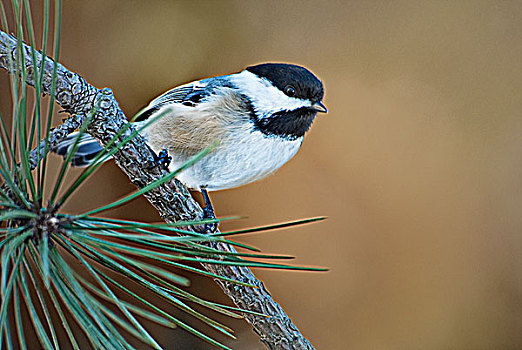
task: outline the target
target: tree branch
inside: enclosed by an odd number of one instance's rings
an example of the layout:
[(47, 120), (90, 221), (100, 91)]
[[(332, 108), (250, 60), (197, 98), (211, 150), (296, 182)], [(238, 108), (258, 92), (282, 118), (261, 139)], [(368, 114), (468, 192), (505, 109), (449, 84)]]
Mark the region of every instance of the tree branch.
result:
[[(312, 345), (302, 335), (259, 280), (252, 273), (247, 267), (239, 267), (220, 265), (202, 264), (206, 270), (215, 274), (257, 286), (258, 288), (246, 287), (216, 279), (215, 281), (238, 307), (267, 315), (263, 317), (246, 314), (244, 316), (259, 336), (261, 341), (270, 349), (313, 349)], [(88, 129), (89, 133), (97, 139), (104, 146), (127, 124), (127, 120), (118, 105), (109, 89), (100, 90), (90, 85), (79, 75), (68, 70), (58, 63), (54, 97), (59, 105), (74, 116), (53, 131), (51, 143), (58, 141), (72, 131), (84, 120), (87, 112), (94, 110), (95, 114)], [(167, 222), (200, 219), (203, 211), (187, 190), (178, 180), (174, 179), (148, 192), (144, 195), (158, 211), (162, 218)], [(114, 154), (117, 165), (126, 173), (133, 184), (140, 188), (167, 174), (165, 170), (157, 168), (151, 170), (146, 166), (153, 161), (153, 153), (139, 134)], [(0, 31), (0, 67), (11, 73), (16, 73), (15, 67), (10, 66), (8, 62), (16, 62), (16, 38)], [(42, 92), (47, 94), (51, 92), (52, 76), (54, 61), (36, 52), (36, 66), (40, 68), (44, 60), (44, 75)], [(26, 80), (27, 84), (34, 86), (35, 82), (34, 66), (32, 61), (31, 48), (24, 44), (24, 65), (28, 72)], [(235, 252), (234, 248), (223, 243), (212, 243), (212, 247), (227, 252)], [(119, 142), (130, 135), (133, 127), (126, 129), (119, 137)], [(44, 150), (39, 147), (32, 153), (36, 165), (37, 154)]]
[(73, 115), (68, 118), (61, 124), (55, 128), (50, 132), (47, 140), (42, 140), (36, 148), (31, 151), (29, 158), (29, 163), (31, 170), (34, 170), (38, 164), (38, 161), (42, 159), (44, 155), (46, 142), (47, 144), (47, 152), (55, 147), (64, 139), (71, 133), (81, 126), (81, 123), (83, 119), (80, 115)]

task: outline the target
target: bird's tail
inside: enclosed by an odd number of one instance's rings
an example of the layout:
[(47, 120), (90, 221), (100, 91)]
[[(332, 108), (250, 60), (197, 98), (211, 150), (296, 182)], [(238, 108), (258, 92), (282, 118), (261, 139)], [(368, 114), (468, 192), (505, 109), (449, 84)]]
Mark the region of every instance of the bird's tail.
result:
[[(93, 137), (86, 133), (81, 135), (80, 139), (78, 143), (78, 148), (73, 156), (71, 164), (77, 167), (85, 167), (89, 165), (93, 162), (95, 158), (103, 149), (101, 145)], [(69, 135), (50, 151), (62, 156), (65, 159), (68, 151), (74, 146), (76, 138), (79, 134), (77, 132)]]

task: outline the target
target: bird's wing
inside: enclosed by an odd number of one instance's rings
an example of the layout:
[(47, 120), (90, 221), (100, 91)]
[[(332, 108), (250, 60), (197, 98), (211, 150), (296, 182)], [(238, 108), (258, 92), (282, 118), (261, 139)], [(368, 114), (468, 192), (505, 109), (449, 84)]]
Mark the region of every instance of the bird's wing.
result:
[(152, 101), (136, 120), (140, 122), (161, 112), (165, 106), (170, 106), (172, 110), (168, 110), (159, 118), (145, 128), (143, 135), (153, 150), (159, 151), (166, 148), (171, 155), (190, 157), (209, 146), (216, 140), (223, 138), (223, 133), (230, 128), (225, 126), (224, 117), (234, 118), (234, 114), (230, 113), (230, 116), (223, 116), (219, 117), (209, 109), (198, 109), (197, 107), (204, 103), (211, 96), (217, 94), (222, 88), (238, 89), (225, 77), (215, 77), (189, 83), (175, 88), (166, 92)]
[(174, 88), (161, 95), (152, 101), (136, 120), (137, 121), (141, 121), (145, 120), (156, 111), (166, 105), (173, 104), (182, 104), (191, 107), (195, 107), (200, 101), (213, 94), (217, 87), (223, 87), (228, 85), (221, 79), (217, 78), (211, 78), (192, 82)]

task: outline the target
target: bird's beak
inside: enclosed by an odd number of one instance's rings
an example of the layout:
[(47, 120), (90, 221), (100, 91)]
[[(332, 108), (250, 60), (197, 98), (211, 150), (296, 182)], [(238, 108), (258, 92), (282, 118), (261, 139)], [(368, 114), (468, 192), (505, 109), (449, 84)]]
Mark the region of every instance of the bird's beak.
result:
[(312, 109), (318, 112), (323, 113), (327, 113), (327, 108), (319, 101), (314, 103), (311, 106)]

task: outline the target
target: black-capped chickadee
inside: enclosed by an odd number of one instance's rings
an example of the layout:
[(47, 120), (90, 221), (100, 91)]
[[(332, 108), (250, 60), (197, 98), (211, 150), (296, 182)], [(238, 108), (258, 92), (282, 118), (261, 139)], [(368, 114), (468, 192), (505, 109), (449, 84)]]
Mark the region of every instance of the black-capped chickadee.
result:
[[(137, 119), (137, 124), (161, 112), (161, 117), (144, 128), (141, 133), (151, 148), (157, 153), (166, 149), (172, 160), (168, 169), (173, 170), (217, 140), (217, 146), (205, 157), (179, 174), (178, 179), (190, 188), (202, 191), (207, 205), (211, 208), (206, 191), (227, 189), (253, 182), (272, 173), (295, 155), (318, 112), (327, 113), (322, 101), (324, 93), (322, 82), (307, 69), (297, 65), (277, 63), (266, 63), (249, 67), (238, 73), (191, 82), (168, 91), (151, 102)], [(86, 166), (102, 148), (91, 136), (85, 135), (73, 160), (73, 165)], [(56, 153), (64, 155), (74, 136), (70, 136), (54, 149)]]

